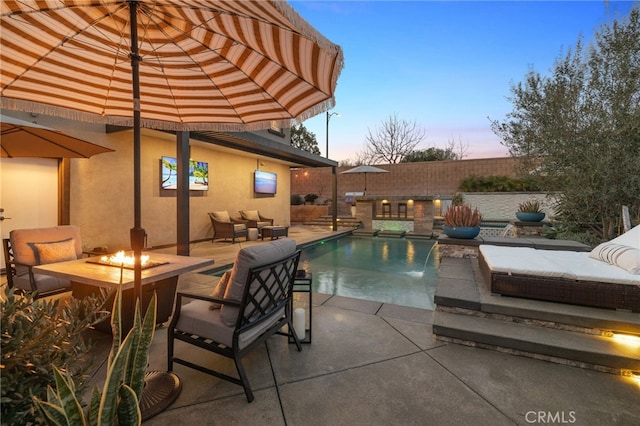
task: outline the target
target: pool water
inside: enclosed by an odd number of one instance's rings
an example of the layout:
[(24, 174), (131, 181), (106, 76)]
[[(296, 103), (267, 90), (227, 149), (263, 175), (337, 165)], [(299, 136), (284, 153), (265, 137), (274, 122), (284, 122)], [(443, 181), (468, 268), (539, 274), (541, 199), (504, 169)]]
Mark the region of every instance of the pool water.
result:
[(313, 272), (313, 288), (315, 292), (349, 297), (399, 305), (434, 310), (433, 300), (436, 286), (437, 268), (436, 250), (432, 250), (436, 241), (428, 240), (415, 240), (400, 238), (368, 237), (348, 236), (311, 245), (303, 248), (298, 268)]

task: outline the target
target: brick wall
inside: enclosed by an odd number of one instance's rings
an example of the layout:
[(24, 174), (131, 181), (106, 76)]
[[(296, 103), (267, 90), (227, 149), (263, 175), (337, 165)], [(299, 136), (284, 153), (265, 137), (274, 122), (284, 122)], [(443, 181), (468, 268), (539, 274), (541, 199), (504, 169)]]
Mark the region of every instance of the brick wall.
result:
[[(408, 197), (415, 196), (435, 196), (448, 197), (455, 193), (461, 180), (471, 175), (480, 176), (491, 176), (500, 175), (514, 177), (517, 159), (507, 157), (502, 158), (392, 164), (375, 166), (389, 171), (389, 173), (367, 174), (366, 179), (367, 195), (394, 196)], [(291, 193), (303, 195), (310, 193), (319, 194), (318, 204), (331, 197), (331, 187), (332, 179), (331, 168), (314, 168), (310, 169), (291, 169)], [(338, 196), (339, 202), (344, 203), (344, 193), (349, 192), (356, 192), (363, 191), (365, 187), (365, 176), (361, 174), (340, 174), (353, 167), (339, 167), (337, 171), (338, 175)]]

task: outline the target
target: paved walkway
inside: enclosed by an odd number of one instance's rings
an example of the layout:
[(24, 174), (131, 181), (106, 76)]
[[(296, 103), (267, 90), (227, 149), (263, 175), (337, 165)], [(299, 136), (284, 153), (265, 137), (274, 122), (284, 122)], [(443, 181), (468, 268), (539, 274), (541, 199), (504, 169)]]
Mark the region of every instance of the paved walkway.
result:
[[(510, 425), (516, 424), (640, 425), (640, 385), (628, 378), (470, 347), (436, 341), (431, 330), (432, 311), (314, 293), (313, 324), (313, 342), (300, 352), (283, 337), (274, 335), (264, 346), (247, 357), (245, 363), (255, 396), (254, 402), (248, 404), (242, 388), (180, 365), (174, 367), (184, 386), (180, 396), (168, 409), (144, 423), (150, 425), (351, 425)], [(190, 252), (195, 256), (213, 256), (216, 266), (231, 263), (242, 246), (262, 242), (233, 244), (215, 241), (195, 244)], [(166, 328), (158, 328), (151, 351), (150, 370), (166, 370)], [(224, 365), (233, 373), (233, 363), (177, 342), (176, 352), (209, 365)], [(320, 228), (293, 227), (288, 235), (299, 244), (333, 236), (333, 232)], [(215, 278), (198, 273), (190, 273), (180, 278), (179, 288), (209, 292)], [(102, 342), (105, 348), (109, 339)]]

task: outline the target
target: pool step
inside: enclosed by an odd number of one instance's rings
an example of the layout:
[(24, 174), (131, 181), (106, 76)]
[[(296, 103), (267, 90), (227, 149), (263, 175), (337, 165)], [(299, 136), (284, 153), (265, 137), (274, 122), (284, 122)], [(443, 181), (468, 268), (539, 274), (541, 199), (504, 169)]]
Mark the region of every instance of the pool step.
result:
[(476, 259), (463, 259), (443, 258), (436, 293), (434, 298), (436, 306), (433, 323), (433, 331), (437, 339), (487, 348), (550, 361), (619, 374), (629, 371), (640, 371), (640, 341), (623, 343), (610, 335), (615, 334), (634, 334), (640, 336), (640, 315), (634, 313), (491, 295), (479, 272)]
[[(343, 228), (347, 227), (358, 228), (361, 224), (361, 222), (355, 218), (350, 216), (338, 216), (337, 219), (337, 226)], [(323, 216), (316, 219), (302, 223), (307, 226), (323, 226), (332, 227), (333, 221), (332, 216)]]

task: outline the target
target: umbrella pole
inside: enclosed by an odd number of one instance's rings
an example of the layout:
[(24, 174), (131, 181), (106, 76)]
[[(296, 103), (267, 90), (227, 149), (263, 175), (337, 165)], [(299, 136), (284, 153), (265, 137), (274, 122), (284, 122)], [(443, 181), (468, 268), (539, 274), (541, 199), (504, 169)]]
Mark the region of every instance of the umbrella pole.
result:
[[(142, 271), (141, 258), (146, 232), (141, 225), (141, 125), (139, 69), (140, 58), (138, 49), (136, 1), (130, 1), (131, 40), (131, 55), (133, 94), (133, 125), (134, 189), (134, 226), (130, 231), (131, 246), (134, 252), (134, 297), (138, 297), (140, 304), (141, 314), (143, 309), (142, 284)], [(177, 398), (181, 390), (181, 383), (179, 377), (174, 372), (154, 371), (147, 371), (145, 377), (145, 384), (139, 404), (143, 421), (152, 417), (165, 409)]]
[(134, 1), (130, 3), (131, 35), (131, 58), (133, 93), (133, 132), (134, 194), (134, 226), (130, 231), (131, 244), (134, 254), (134, 291), (135, 297), (139, 297), (140, 307), (142, 310), (142, 290), (141, 279), (142, 273), (141, 256), (144, 245), (145, 230), (141, 226), (141, 120), (140, 101), (139, 64), (140, 60), (138, 48), (137, 25), (137, 3)]

